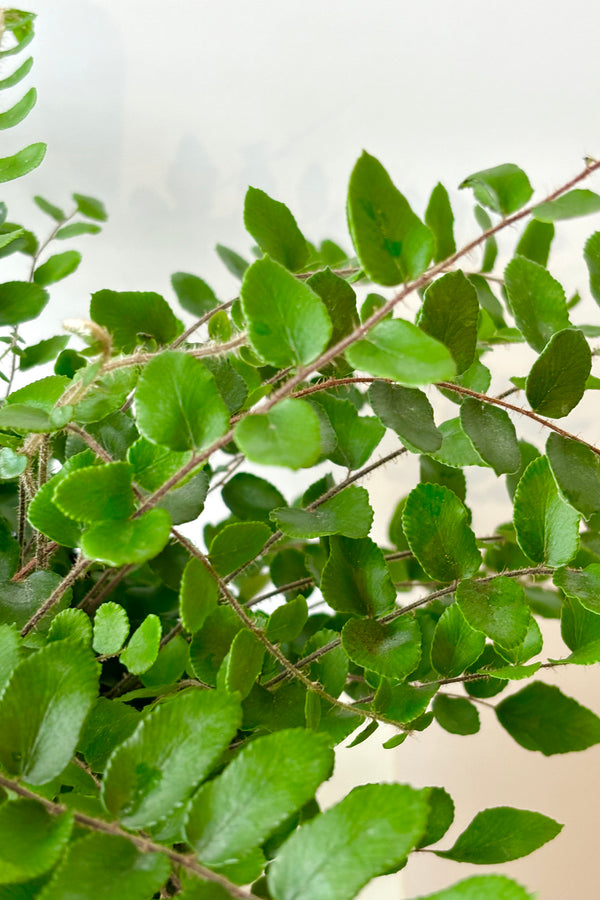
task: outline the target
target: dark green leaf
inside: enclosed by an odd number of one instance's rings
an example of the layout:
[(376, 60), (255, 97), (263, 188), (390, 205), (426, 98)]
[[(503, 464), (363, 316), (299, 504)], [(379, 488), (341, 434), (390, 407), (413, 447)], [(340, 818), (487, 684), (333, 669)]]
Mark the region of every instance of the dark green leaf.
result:
[(220, 671), (217, 683), (219, 687), (223, 686), (229, 693), (237, 692), (243, 700), (250, 692), (262, 669), (265, 652), (265, 646), (255, 634), (247, 628), (243, 628), (236, 634)]
[(354, 246), (363, 268), (371, 280), (377, 284), (393, 286), (410, 278), (416, 277), (425, 270), (434, 252), (434, 236), (413, 211), (405, 198), (394, 185), (385, 169), (377, 159), (364, 152), (355, 166), (350, 179), (347, 204), (348, 223)]
[(356, 306), (356, 294), (348, 282), (328, 269), (314, 273), (307, 281), (311, 289), (320, 297), (326, 308), (332, 324), (332, 331), (328, 346), (332, 346), (348, 334), (352, 332), (359, 322)]
[(430, 451), (431, 455), (442, 464), (459, 469), (468, 466), (476, 465), (481, 466), (487, 466), (486, 462), (479, 454), (462, 427), (459, 417), (442, 422), (438, 429), (442, 435), (442, 446), (436, 451)]
[(461, 405), (460, 414), (460, 421), (463, 429), (479, 454), (494, 470), (497, 475), (516, 472), (519, 468), (521, 459), (515, 428), (506, 411), (491, 404), (481, 402), (471, 397), (466, 397)]
[(467, 277), (471, 284), (475, 287), (480, 307), (487, 312), (494, 323), (498, 327), (505, 327), (503, 315), (503, 308), (496, 296), (491, 289), (490, 284), (482, 275), (475, 274), (471, 274)]
[(0, 806), (0, 884), (7, 884), (27, 881), (52, 869), (69, 839), (73, 824), (72, 814), (66, 813), (56, 816), (51, 815), (35, 800), (18, 799)]
[(148, 561), (160, 553), (168, 541), (172, 522), (167, 512), (161, 509), (153, 509), (135, 519), (104, 521), (90, 527), (83, 535), (80, 543), (83, 553), (90, 559), (94, 559), (113, 567), (129, 564), (137, 564)]
[(454, 603), (446, 609), (438, 621), (435, 629), (431, 653), (432, 664), (443, 677), (453, 678), (461, 674), (481, 656), (485, 645), (485, 635), (471, 627), (464, 616), (458, 604)]
[(109, 834), (93, 833), (71, 843), (66, 855), (43, 892), (45, 900), (87, 900), (92, 896), (97, 900), (113, 900), (116, 896), (128, 900), (145, 900), (158, 890), (169, 876), (170, 865), (166, 855), (156, 852), (139, 852), (131, 842), (119, 836)]
[(408, 496), (403, 516), (403, 527), (409, 546), (423, 568), (435, 581), (450, 582), (456, 579), (469, 578), (477, 572), (481, 563), (481, 557), (476, 545), (475, 536), (468, 524), (467, 512), (464, 506), (452, 491), (440, 485), (419, 484)]
[(583, 444), (552, 432), (546, 442), (546, 450), (554, 476), (562, 493), (569, 503), (588, 520), (600, 509), (600, 460), (592, 450)]
[(396, 595), (383, 554), (377, 545), (368, 538), (357, 540), (340, 537), (330, 539), (331, 553), (322, 574), (321, 589), (325, 600), (331, 608), (341, 612), (349, 612), (360, 616), (367, 615), (380, 615), (388, 612), (394, 604)]
[(448, 258), (457, 250), (453, 232), (454, 218), (447, 190), (442, 184), (438, 183), (432, 192), (425, 215), (425, 221), (435, 237), (435, 247), (434, 262), (439, 262)]
[(223, 660), (229, 651), (232, 641), (243, 626), (241, 621), (232, 608), (224, 606), (219, 606), (208, 616), (201, 629), (196, 632), (190, 646), (190, 660), (194, 673), (199, 680), (207, 684), (216, 685), (218, 671)]
[(193, 690), (182, 693), (157, 707), (145, 717), (132, 736), (117, 748), (110, 758), (102, 784), (102, 799), (106, 808), (128, 828), (148, 827), (167, 815), (187, 800), (198, 783), (202, 780), (225, 749), (240, 724), (239, 700), (233, 695), (212, 691)]
[(0, 700), (0, 719), (2, 726), (0, 737), (0, 764), (9, 775), (21, 777), (33, 784), (44, 784), (62, 772), (69, 762), (74, 752), (82, 725), (97, 695), (98, 667), (91, 652), (80, 643), (57, 641), (50, 644), (22, 661), (17, 667)]
[(275, 465), (284, 466), (294, 469), (314, 466), (321, 454), (321, 432), (318, 415), (307, 401), (293, 399), (281, 401), (266, 414), (247, 416), (235, 425), (235, 438), (236, 442), (249, 461), (265, 465)]
[(161, 295), (153, 292), (142, 292), (102, 290), (92, 294), (90, 306), (90, 317), (110, 332), (116, 348), (125, 353), (130, 353), (135, 349), (136, 345), (149, 337), (154, 339), (160, 344), (167, 344), (174, 340), (183, 330), (183, 325), (174, 315), (170, 307)]
[(100, 697), (84, 723), (78, 748), (94, 772), (102, 772), (110, 755), (114, 749), (132, 734), (140, 720), (140, 713), (132, 707), (118, 700), (110, 701), (104, 697)]
[(552, 473), (547, 456), (541, 456), (531, 462), (519, 482), (514, 499), (514, 523), (518, 542), (524, 553), (535, 562), (555, 567), (565, 565), (573, 558), (577, 551), (579, 543), (579, 514), (562, 499)]
[[(507, 648), (500, 644), (495, 644), (495, 649), (499, 655), (514, 665), (521, 665), (533, 657), (541, 652), (543, 644), (542, 634), (535, 618), (530, 614), (528, 628), (524, 640), (514, 648)], [(498, 670), (498, 665), (494, 670)]]
[(171, 284), (183, 309), (197, 317), (201, 317), (218, 305), (217, 297), (207, 283), (197, 276), (190, 273), (178, 272), (171, 275)]
[(176, 635), (160, 649), (155, 661), (149, 669), (141, 675), (140, 679), (145, 686), (157, 688), (177, 684), (189, 664), (189, 648), (186, 639), (180, 635)]
[(523, 233), (516, 247), (516, 253), (527, 258), (540, 265), (546, 267), (548, 260), (552, 241), (554, 237), (555, 231), (554, 225), (551, 223), (542, 222), (532, 219), (528, 224)]
[(367, 538), (373, 519), (373, 511), (369, 504), (369, 497), (366, 489), (352, 485), (329, 499), (312, 511), (291, 507), (273, 510), (271, 516), (281, 531), (293, 538), (313, 538), (326, 535), (337, 534), (350, 538)]
[(526, 388), (527, 398), (533, 410), (543, 415), (551, 417), (564, 417), (579, 403), (585, 391), (587, 379), (591, 370), (591, 351), (581, 330), (566, 329), (553, 335), (539, 357), (534, 363), (527, 379)]
[[(17, 583), (3, 583), (0, 595), (0, 622), (16, 625), (20, 630), (63, 579), (56, 572), (38, 571), (29, 576), (25, 581)], [(47, 632), (52, 618), (62, 609), (69, 605), (71, 601), (71, 593), (70, 588), (61, 599), (42, 619), (38, 625), (38, 631), (43, 633)]]
[(554, 820), (539, 813), (507, 807), (497, 807), (479, 812), (465, 830), (460, 835), (451, 849), (446, 851), (435, 851), (436, 855), (459, 862), (467, 862), (473, 864), (499, 864), (528, 855), (558, 835), (563, 827)]
[(564, 290), (560, 283), (554, 279), (546, 269), (525, 257), (517, 256), (508, 265), (505, 270), (505, 285), (511, 307), (517, 326), (531, 347), (539, 353), (543, 350), (552, 335), (570, 326)]
[(416, 844), (423, 833), (428, 815), (427, 790), (421, 792), (400, 784), (367, 784), (355, 788), (338, 804), (304, 825), (289, 838), (269, 869), (268, 879), (269, 889), (275, 900), (298, 900), (305, 897), (317, 897), (321, 900), (350, 900), (372, 878), (385, 873), (399, 864)]
[(135, 506), (131, 480), (132, 471), (130, 463), (116, 462), (98, 466), (90, 466), (76, 470), (60, 481), (55, 490), (54, 501), (62, 512), (74, 519), (90, 523), (106, 520), (127, 518), (133, 511)]
[(462, 272), (458, 270), (444, 275), (431, 284), (426, 292), (417, 323), (422, 330), (445, 345), (449, 349), (456, 364), (456, 373), (464, 372), (474, 360), (476, 347), (479, 307), (476, 290)]
[(581, 571), (572, 569), (560, 568), (555, 571), (553, 579), (555, 585), (561, 589), (567, 596), (576, 598), (582, 605), (586, 609), (593, 613), (600, 614), (600, 564), (590, 564)]
[(171, 490), (156, 504), (157, 508), (163, 509), (167, 511), (174, 526), (197, 519), (204, 508), (204, 502), (208, 493), (209, 477), (205, 470), (194, 474), (191, 479), (184, 481), (177, 487)]
[(533, 190), (527, 176), (524, 171), (514, 164), (504, 164), (477, 172), (467, 177), (458, 187), (463, 188), (472, 188), (476, 198), (482, 205), (503, 216), (509, 215), (525, 205), (532, 195)]
[(13, 155), (8, 157), (0, 158), (0, 183), (7, 182), (21, 177), (27, 174), (39, 166), (44, 158), (46, 150), (46, 143), (34, 143), (24, 148)]
[(304, 365), (314, 360), (327, 346), (332, 333), (331, 321), (324, 304), (316, 293), (306, 284), (300, 281), (278, 263), (267, 257), (256, 262), (247, 270), (241, 289), (241, 297), (244, 314), (249, 326), (249, 338), (253, 348), (264, 361), (278, 367), (300, 364)]
[(213, 377), (200, 361), (181, 353), (166, 351), (146, 365), (138, 383), (136, 394), (137, 423), (140, 431), (148, 440), (176, 451), (204, 448), (226, 433), (229, 422), (229, 413), (219, 394)]
[(417, 667), (421, 656), (421, 639), (419, 626), (414, 618), (409, 616), (401, 616), (388, 623), (382, 623), (372, 619), (349, 619), (342, 631), (342, 646), (352, 661), (365, 668), (391, 679), (402, 680)]
[(217, 533), (210, 546), (210, 562), (221, 575), (225, 576), (254, 559), (261, 554), (264, 545), (271, 535), (271, 531), (264, 523), (252, 522), (229, 524)]
[(464, 502), (466, 497), (466, 479), (462, 470), (454, 467), (448, 466), (429, 456), (420, 456), (420, 481), (424, 483), (429, 483), (441, 485), (450, 489), (457, 497)]
[(97, 611), (94, 618), (93, 639), (93, 648), (98, 654), (109, 655), (118, 653), (125, 641), (129, 633), (129, 622), (127, 614), (123, 607), (116, 603), (109, 601), (102, 604)]
[(243, 279), (245, 272), (248, 267), (248, 263), (241, 256), (231, 249), (218, 243), (215, 248), (218, 255), (230, 273), (241, 280)]
[(132, 635), (127, 645), (121, 654), (121, 661), (132, 674), (138, 675), (148, 670), (155, 661), (159, 650), (162, 628), (160, 620), (155, 614), (149, 614)]
[(21, 657), (21, 642), (15, 627), (3, 623), (0, 627), (0, 693), (3, 691), (11, 676), (13, 671), (19, 662)]
[(443, 788), (437, 787), (429, 788), (428, 800), (430, 809), (425, 833), (419, 842), (418, 848), (425, 847), (438, 842), (444, 835), (452, 824), (454, 817), (454, 804), (452, 798)]
[(524, 641), (529, 625), (530, 612), (522, 586), (513, 579), (501, 576), (485, 582), (463, 581), (457, 586), (456, 600), (469, 624), (489, 637), (495, 642), (508, 649), (516, 647)]
[(437, 381), (449, 380), (454, 377), (456, 368), (450, 352), (443, 344), (428, 335), (410, 322), (399, 319), (383, 320), (370, 330), (365, 338), (357, 342), (346, 351), (346, 357), (352, 366), (377, 377), (388, 378), (408, 386), (417, 387)]
[(600, 196), (587, 189), (575, 189), (564, 194), (555, 200), (539, 204), (533, 211), (534, 218), (541, 222), (553, 222), (559, 220), (580, 217), (600, 211)]
[[(186, 825), (186, 837), (201, 861), (210, 865), (221, 864), (243, 857), (249, 849), (259, 845), (292, 813), (308, 802), (321, 782), (329, 776), (333, 766), (333, 754), (324, 736), (301, 730), (285, 730), (254, 741), (244, 747), (220, 777), (203, 786), (193, 797)], [(268, 790), (263, 789), (268, 782)]]
[(43, 287), (29, 282), (13, 281), (0, 284), (0, 326), (14, 325), (37, 318), (46, 305), (49, 299), (49, 294)]
[(39, 285), (46, 286), (53, 284), (63, 279), (74, 272), (78, 267), (81, 261), (81, 254), (77, 251), (70, 250), (63, 253), (52, 256), (44, 263), (35, 270), (34, 277), (34, 282)]
[(517, 742), (526, 749), (539, 751), (548, 756), (555, 754), (583, 750), (600, 742), (600, 719), (589, 710), (561, 692), (557, 687), (538, 682), (528, 685), (520, 691), (503, 700), (495, 709), (500, 723)]
[(60, 335), (43, 340), (36, 344), (33, 344), (25, 348), (19, 360), (19, 366), (22, 371), (37, 365), (43, 364), (52, 361), (60, 351), (64, 349), (69, 340), (69, 336), (65, 335)]
[(433, 410), (425, 394), (417, 389), (404, 387), (376, 381), (369, 389), (368, 395), (370, 403), (374, 411), (386, 427), (392, 428), (411, 451), (428, 452), (440, 449), (442, 442), (442, 435), (434, 423)]
[(276, 261), (291, 271), (298, 271), (307, 263), (309, 252), (308, 245), (289, 209), (282, 203), (273, 199), (257, 188), (249, 187), (245, 197), (244, 214), (244, 224), (247, 230), (257, 242), (263, 251)]
[(433, 711), (437, 722), (443, 729), (453, 734), (468, 735), (477, 733), (480, 728), (480, 719), (476, 708), (467, 698), (459, 697), (451, 697), (438, 693), (433, 702)]
[(260, 521), (269, 521), (269, 513), (274, 509), (285, 505), (285, 499), (277, 488), (264, 479), (250, 473), (242, 472), (235, 475), (223, 486), (222, 497), (227, 506), (236, 517), (243, 520)]
[(515, 473), (506, 475), (506, 484), (509, 495), (512, 501), (519, 482), (523, 474), (530, 462), (537, 458), (541, 455), (537, 447), (526, 441), (520, 439), (519, 444), (521, 459), (521, 463), (519, 468)]

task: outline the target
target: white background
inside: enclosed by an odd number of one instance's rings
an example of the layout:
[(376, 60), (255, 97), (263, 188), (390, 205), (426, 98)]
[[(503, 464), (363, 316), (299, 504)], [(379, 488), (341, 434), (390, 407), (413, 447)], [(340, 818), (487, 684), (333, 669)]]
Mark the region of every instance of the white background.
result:
[[(349, 248), (344, 211), (346, 184), (352, 167), (363, 147), (380, 159), (420, 215), (437, 180), (452, 190), (471, 171), (508, 161), (523, 165), (541, 196), (581, 169), (583, 155), (600, 153), (597, 117), (599, 95), (598, 12), (590, 2), (432, 1), (419, 3), (346, 0), (257, 0), (253, 3), (170, 0), (32, 0), (28, 7), (38, 13), (34, 71), (26, 83), (39, 87), (38, 106), (20, 128), (2, 134), (2, 156), (36, 139), (49, 142), (44, 166), (25, 180), (2, 186), (11, 216), (42, 233), (48, 222), (30, 202), (34, 192), (68, 208), (72, 190), (103, 198), (111, 216), (102, 236), (72, 243), (85, 252), (80, 271), (54, 290), (44, 334), (56, 333), (64, 316), (86, 316), (91, 291), (103, 288), (157, 290), (172, 300), (169, 275), (180, 269), (205, 277), (223, 300), (235, 296), (236, 284), (212, 251), (218, 241), (246, 254), (252, 241), (243, 231), (241, 209), (249, 183), (288, 203), (309, 239), (334, 238)], [(352, 783), (393, 778), (417, 785), (438, 784), (448, 787), (457, 804), (457, 832), (485, 806), (507, 804), (541, 811), (567, 824), (560, 838), (527, 859), (494, 869), (516, 877), (543, 900), (596, 899), (599, 749), (550, 760), (517, 747), (495, 723), (493, 712), (482, 707), (483, 732), (473, 738), (452, 737), (434, 726), (390, 753), (380, 750), (380, 731), (361, 747), (340, 754), (337, 774), (322, 796), (329, 803)], [(376, 883), (363, 896), (380, 900), (421, 895), (467, 876), (469, 868), (422, 854), (402, 874)], [(580, 252), (583, 237), (600, 226), (599, 218), (564, 226), (551, 266), (569, 290), (587, 288)], [(476, 471), (468, 493), (479, 535), (508, 516), (504, 489), (487, 473)], [(414, 483), (416, 468), (413, 462), (396, 464), (367, 483), (382, 516), (377, 535), (381, 539), (395, 503)], [(597, 669), (553, 673), (549, 679), (600, 712)], [(598, 443), (600, 428), (592, 397), (565, 425)], [(526, 372), (527, 358), (512, 348), (500, 351), (500, 391), (510, 375)], [(461, 241), (476, 232), (463, 194), (455, 198)], [(541, 445), (546, 436), (517, 422), (521, 434)], [(548, 655), (561, 655), (555, 628), (549, 628)], [(8, 103), (20, 97), (21, 86), (0, 99)], [(13, 259), (4, 270), (19, 278)], [(6, 75), (14, 65), (6, 59), (0, 69)], [(515, 232), (505, 243), (509, 251), (517, 237)], [(586, 309), (598, 311), (586, 296)]]

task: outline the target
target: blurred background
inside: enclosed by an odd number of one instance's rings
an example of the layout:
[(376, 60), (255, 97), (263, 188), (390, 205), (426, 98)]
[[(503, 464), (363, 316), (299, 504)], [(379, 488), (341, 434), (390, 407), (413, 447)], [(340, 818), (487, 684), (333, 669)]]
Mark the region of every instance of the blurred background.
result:
[[(344, 212), (347, 177), (363, 148), (379, 158), (420, 216), (438, 179), (452, 192), (458, 245), (477, 233), (470, 199), (454, 189), (472, 171), (510, 161), (525, 168), (540, 198), (583, 168), (583, 156), (600, 154), (597, 117), (600, 58), (597, 49), (599, 10), (588, 2), (431, 0), (418, 4), (387, 0), (258, 0), (254, 2), (193, 0), (29, 0), (25, 7), (38, 13), (34, 69), (26, 84), (38, 87), (38, 106), (20, 127), (2, 135), (2, 157), (37, 139), (49, 143), (43, 166), (25, 179), (1, 186), (11, 217), (44, 236), (50, 223), (30, 200), (36, 192), (68, 210), (72, 191), (99, 196), (111, 214), (102, 236), (81, 238), (69, 244), (84, 253), (78, 273), (54, 287), (43, 334), (33, 324), (25, 335), (36, 339), (56, 333), (65, 316), (87, 317), (90, 293), (101, 288), (155, 290), (174, 300), (169, 278), (178, 269), (202, 276), (223, 300), (236, 296), (238, 285), (213, 252), (218, 241), (247, 256), (252, 241), (242, 228), (243, 197), (250, 184), (289, 205), (309, 240), (332, 238), (350, 250)], [(479, 809), (508, 804), (542, 812), (566, 824), (560, 837), (528, 858), (491, 869), (514, 877), (544, 900), (596, 900), (595, 857), (600, 814), (596, 787), (600, 773), (600, 746), (581, 754), (549, 759), (519, 748), (496, 723), (493, 712), (481, 706), (482, 732), (469, 738), (450, 735), (434, 724), (393, 751), (383, 751), (383, 728), (356, 749), (339, 751), (337, 771), (320, 796), (326, 806), (340, 798), (353, 784), (383, 779), (447, 787), (457, 804), (455, 825), (441, 846), (449, 846)], [(421, 896), (472, 874), (472, 869), (422, 853), (399, 875), (381, 879), (361, 894), (362, 900), (397, 900)], [(573, 321), (596, 321), (580, 249), (586, 236), (600, 228), (600, 216), (560, 224), (549, 266), (571, 295), (577, 287), (585, 298)], [(366, 483), (380, 518), (373, 536), (383, 541), (396, 502), (418, 481), (416, 459), (379, 470)], [(506, 491), (489, 470), (471, 470), (468, 495), (477, 534), (489, 533), (510, 515)], [(600, 714), (600, 679), (596, 667), (550, 673), (547, 678)], [(527, 372), (528, 353), (514, 346), (497, 351), (495, 390), (506, 389), (509, 376)], [(565, 428), (600, 442), (600, 418), (591, 398), (564, 421)], [(545, 656), (564, 655), (554, 621), (546, 630)], [(542, 446), (546, 435), (517, 421), (518, 434)], [(6, 260), (7, 277), (25, 277), (18, 259)], [(508, 259), (519, 236), (504, 233), (501, 248)], [(20, 96), (21, 85), (1, 98), (8, 107)], [(457, 413), (449, 404), (439, 406), (441, 420)], [(0, 61), (0, 77), (15, 67), (10, 59)], [(299, 492), (283, 474), (288, 497)], [(410, 316), (418, 306), (416, 297), (407, 304)], [(600, 190), (598, 175), (586, 186)]]

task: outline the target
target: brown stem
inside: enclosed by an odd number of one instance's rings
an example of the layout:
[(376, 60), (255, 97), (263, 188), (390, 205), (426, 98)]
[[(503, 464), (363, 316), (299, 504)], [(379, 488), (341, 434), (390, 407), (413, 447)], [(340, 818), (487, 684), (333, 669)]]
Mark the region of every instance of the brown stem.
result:
[(78, 578), (84, 574), (91, 565), (93, 561), (80, 557), (65, 577), (23, 627), (21, 631), (21, 636), (24, 637), (35, 627), (40, 620), (62, 597)]

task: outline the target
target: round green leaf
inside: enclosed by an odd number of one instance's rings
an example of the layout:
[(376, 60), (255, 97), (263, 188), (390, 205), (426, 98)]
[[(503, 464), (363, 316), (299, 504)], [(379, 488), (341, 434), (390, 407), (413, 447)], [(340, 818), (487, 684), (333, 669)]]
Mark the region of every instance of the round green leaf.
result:
[(465, 697), (450, 697), (440, 693), (435, 698), (433, 702), (433, 710), (436, 721), (445, 730), (452, 734), (467, 735), (478, 733), (480, 727), (480, 721), (478, 712), (474, 705)]
[(417, 389), (404, 387), (383, 382), (375, 382), (368, 390), (369, 401), (375, 413), (385, 426), (394, 430), (406, 445), (407, 449), (425, 453), (438, 450), (442, 443), (442, 435), (434, 421), (433, 410), (425, 394)]
[(500, 576), (488, 582), (463, 581), (457, 586), (456, 600), (469, 624), (489, 637), (495, 642), (507, 648), (513, 648), (522, 643), (527, 633), (530, 615), (529, 606), (525, 598), (523, 587), (513, 579)]
[[(125, 353), (131, 353), (140, 341), (150, 336), (160, 344), (167, 344), (174, 340), (183, 330), (183, 324), (176, 318), (168, 304), (162, 296), (154, 292), (143, 292), (102, 290), (92, 294), (90, 306), (90, 318), (108, 330), (112, 337), (116, 348)], [(85, 223), (76, 223), (74, 227), (85, 225), (87, 230), (99, 230), (98, 226), (92, 226)], [(66, 229), (74, 226), (66, 226), (58, 236), (66, 238)]]
[(464, 431), (481, 457), (493, 468), (497, 475), (517, 472), (521, 463), (521, 456), (515, 428), (506, 411), (490, 404), (480, 402), (474, 398), (466, 397), (461, 405), (460, 422)]
[(504, 271), (505, 285), (512, 312), (519, 330), (533, 349), (540, 354), (553, 334), (569, 327), (569, 321), (565, 293), (562, 286), (544, 267), (522, 256), (515, 256)]
[(583, 396), (591, 369), (591, 350), (581, 330), (566, 329), (553, 335), (539, 357), (533, 364), (526, 383), (526, 395), (532, 409), (543, 415), (554, 418), (563, 417), (576, 407)]
[(367, 669), (389, 678), (402, 680), (417, 667), (421, 656), (421, 634), (418, 624), (414, 618), (409, 616), (401, 616), (388, 623), (382, 623), (372, 619), (350, 619), (345, 625), (342, 631), (342, 646), (352, 661)]
[(93, 635), (93, 649), (98, 653), (104, 655), (112, 655), (119, 652), (129, 632), (129, 622), (127, 614), (123, 607), (111, 601), (102, 604), (97, 611), (94, 618)]
[(133, 491), (131, 486), (132, 468), (128, 462), (114, 462), (100, 466), (91, 466), (74, 471), (60, 482), (55, 490), (54, 501), (61, 511), (75, 520), (92, 523), (127, 518), (133, 511), (135, 507)]
[(475, 876), (463, 880), (450, 887), (421, 898), (419, 900), (534, 900), (534, 897), (514, 881), (503, 876), (498, 875)]
[(8, 884), (28, 881), (50, 870), (56, 863), (71, 834), (73, 819), (69, 812), (56, 816), (51, 815), (35, 800), (18, 799), (11, 802), (4, 802), (0, 808), (0, 884)]
[(554, 476), (565, 499), (588, 520), (600, 509), (600, 458), (592, 450), (581, 443), (553, 432), (549, 435), (546, 445), (546, 451)]
[(519, 482), (514, 499), (514, 523), (518, 542), (522, 550), (534, 562), (554, 567), (566, 565), (577, 552), (579, 544), (579, 514), (562, 499), (551, 471), (547, 456), (540, 456), (529, 464)]
[(507, 163), (477, 172), (467, 177), (458, 187), (463, 188), (472, 188), (476, 199), (483, 205), (495, 212), (506, 216), (524, 206), (533, 194), (533, 189), (525, 172), (515, 164)]
[(175, 451), (198, 450), (211, 444), (226, 432), (229, 424), (229, 413), (218, 392), (213, 376), (200, 361), (179, 352), (166, 351), (147, 364), (139, 380), (136, 392), (137, 425), (143, 436), (153, 443), (166, 446)]
[(154, 509), (135, 519), (105, 521), (91, 527), (84, 532), (80, 542), (82, 551), (89, 559), (94, 559), (112, 566), (118, 566), (145, 562), (158, 555), (168, 541), (172, 522), (167, 512), (161, 509)]
[(576, 598), (584, 608), (593, 613), (600, 614), (600, 564), (591, 564), (581, 571), (563, 568), (558, 568), (554, 574), (554, 584), (562, 590), (567, 596)]
[(235, 441), (249, 461), (265, 465), (278, 465), (295, 469), (314, 466), (321, 454), (321, 431), (317, 414), (306, 401), (291, 399), (282, 401), (266, 414), (247, 416), (237, 423), (235, 430)]
[(468, 524), (467, 511), (456, 495), (445, 486), (433, 484), (419, 484), (408, 496), (403, 515), (403, 528), (410, 548), (425, 571), (437, 581), (446, 582), (470, 577), (476, 573), (481, 564), (481, 557), (476, 545), (475, 536)]

